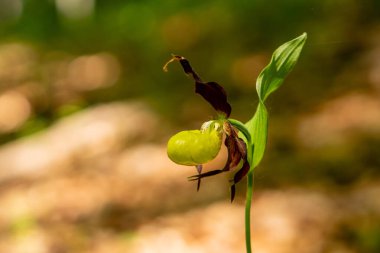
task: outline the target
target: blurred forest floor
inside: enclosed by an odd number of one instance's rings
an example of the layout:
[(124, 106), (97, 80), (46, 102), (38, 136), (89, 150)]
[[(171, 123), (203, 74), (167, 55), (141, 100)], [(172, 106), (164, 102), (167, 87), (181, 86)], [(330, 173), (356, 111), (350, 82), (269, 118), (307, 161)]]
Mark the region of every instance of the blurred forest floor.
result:
[[(3, 145), (0, 150), (0, 207), (0, 252), (15, 253), (76, 252), (110, 253), (135, 252), (244, 252), (244, 199), (243, 188), (239, 189), (240, 194), (234, 203), (228, 203), (228, 179), (223, 176), (204, 179), (200, 192), (196, 192), (195, 185), (185, 179), (196, 171), (173, 164), (166, 156), (165, 144), (154, 144), (150, 141), (160, 120), (145, 104), (137, 102), (115, 102), (96, 106), (61, 119), (44, 132)], [(258, 189), (254, 192), (252, 234), (254, 252), (306, 252), (370, 252), (378, 246), (379, 223), (373, 222), (380, 219), (380, 183), (376, 182), (358, 184), (345, 191), (303, 188), (292, 188), (273, 190)], [(210, 167), (220, 166), (224, 160), (220, 156)]]

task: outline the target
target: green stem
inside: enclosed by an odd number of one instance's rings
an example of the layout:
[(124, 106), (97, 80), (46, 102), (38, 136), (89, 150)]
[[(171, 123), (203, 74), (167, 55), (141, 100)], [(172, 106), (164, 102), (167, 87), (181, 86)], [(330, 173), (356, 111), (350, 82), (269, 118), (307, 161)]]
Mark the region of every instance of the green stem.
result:
[(241, 132), (246, 139), (249, 144), (251, 143), (251, 135), (245, 125), (241, 122), (237, 120), (233, 119), (228, 119), (229, 122)]
[(251, 253), (252, 252), (251, 241), (251, 224), (250, 220), (251, 214), (251, 206), (253, 191), (253, 171), (250, 171), (247, 176), (247, 188), (246, 197), (245, 216), (245, 231), (246, 247), (246, 251), (247, 253)]

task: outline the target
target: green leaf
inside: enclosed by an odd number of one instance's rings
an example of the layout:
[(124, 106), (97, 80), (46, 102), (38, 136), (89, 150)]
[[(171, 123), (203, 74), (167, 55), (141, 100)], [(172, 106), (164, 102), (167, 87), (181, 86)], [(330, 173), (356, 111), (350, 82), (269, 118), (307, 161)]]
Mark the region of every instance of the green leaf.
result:
[(260, 74), (257, 80), (256, 85), (257, 93), (260, 100), (256, 111), (254, 115), (245, 125), (251, 135), (252, 141), (251, 153), (248, 154), (248, 160), (251, 165), (251, 171), (259, 164), (263, 157), (266, 147), (268, 132), (268, 114), (264, 103), (269, 94), (278, 89), (286, 77), (294, 67), (299, 57), (307, 37), (306, 32), (300, 36), (290, 41), (285, 43), (275, 50), (269, 63)]
[(252, 144), (254, 148), (252, 146), (252, 153), (248, 155), (248, 159), (251, 165), (251, 170), (257, 166), (260, 162), (264, 154), (266, 146), (267, 141), (268, 123), (268, 114), (266, 108), (264, 104), (260, 102), (258, 106), (255, 114), (253, 118), (245, 124), (251, 135), (252, 140)]
[(247, 252), (251, 252), (250, 217), (251, 217), (250, 213), (253, 185), (253, 169), (259, 164), (263, 157), (267, 143), (268, 129), (268, 113), (264, 103), (267, 97), (280, 86), (287, 75), (294, 67), (300, 55), (302, 49), (307, 37), (306, 32), (300, 36), (282, 45), (273, 53), (271, 61), (260, 74), (256, 83), (256, 88), (259, 99), (259, 103), (256, 111), (254, 115), (245, 125), (251, 137), (251, 145), (248, 149), (247, 159), (251, 166), (247, 178), (247, 193), (245, 215), (246, 239), (246, 244)]
[(299, 57), (307, 37), (306, 32), (300, 36), (284, 44), (277, 48), (273, 54), (270, 62), (264, 69), (260, 74), (257, 80), (256, 85), (257, 92), (260, 100), (264, 102), (268, 96), (280, 86), (286, 77), (294, 67)]

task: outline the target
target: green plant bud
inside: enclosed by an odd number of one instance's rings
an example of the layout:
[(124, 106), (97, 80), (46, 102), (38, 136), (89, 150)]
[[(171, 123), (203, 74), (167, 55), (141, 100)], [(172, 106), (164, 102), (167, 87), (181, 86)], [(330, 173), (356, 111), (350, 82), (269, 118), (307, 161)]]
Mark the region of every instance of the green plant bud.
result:
[(215, 158), (219, 152), (222, 142), (223, 135), (222, 126), (218, 121), (211, 121), (205, 123), (200, 130), (196, 130), (182, 131), (171, 137), (168, 143), (167, 149), (168, 157), (174, 162), (182, 165), (193, 166), (205, 163)]

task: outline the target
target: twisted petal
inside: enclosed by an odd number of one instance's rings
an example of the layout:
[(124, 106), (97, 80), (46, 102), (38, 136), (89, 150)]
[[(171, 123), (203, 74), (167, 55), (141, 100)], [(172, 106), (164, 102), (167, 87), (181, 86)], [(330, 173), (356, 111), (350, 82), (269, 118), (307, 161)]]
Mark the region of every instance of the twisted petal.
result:
[(199, 188), (201, 178), (212, 176), (225, 172), (229, 171), (238, 166), (242, 162), (241, 168), (236, 172), (232, 181), (231, 190), (231, 203), (234, 199), (235, 195), (235, 185), (239, 182), (245, 177), (248, 172), (250, 168), (250, 164), (247, 160), (247, 152), (246, 143), (242, 139), (238, 137), (238, 133), (228, 121), (225, 121), (223, 126), (224, 132), (226, 135), (225, 145), (228, 151), (228, 157), (227, 161), (225, 165), (222, 169), (214, 170), (202, 173), (198, 170), (198, 174), (190, 177), (189, 178), (190, 181), (198, 180), (198, 190)]
[(199, 76), (193, 69), (190, 64), (188, 60), (181, 56), (173, 55), (173, 59), (169, 60), (167, 64), (165, 64), (164, 69), (166, 72), (168, 64), (174, 61), (179, 61), (185, 73), (189, 75), (194, 79), (195, 83), (195, 92), (201, 95), (206, 101), (210, 103), (215, 110), (226, 118), (230, 117), (231, 111), (231, 107), (227, 100), (227, 96), (224, 88), (215, 82), (204, 82)]

